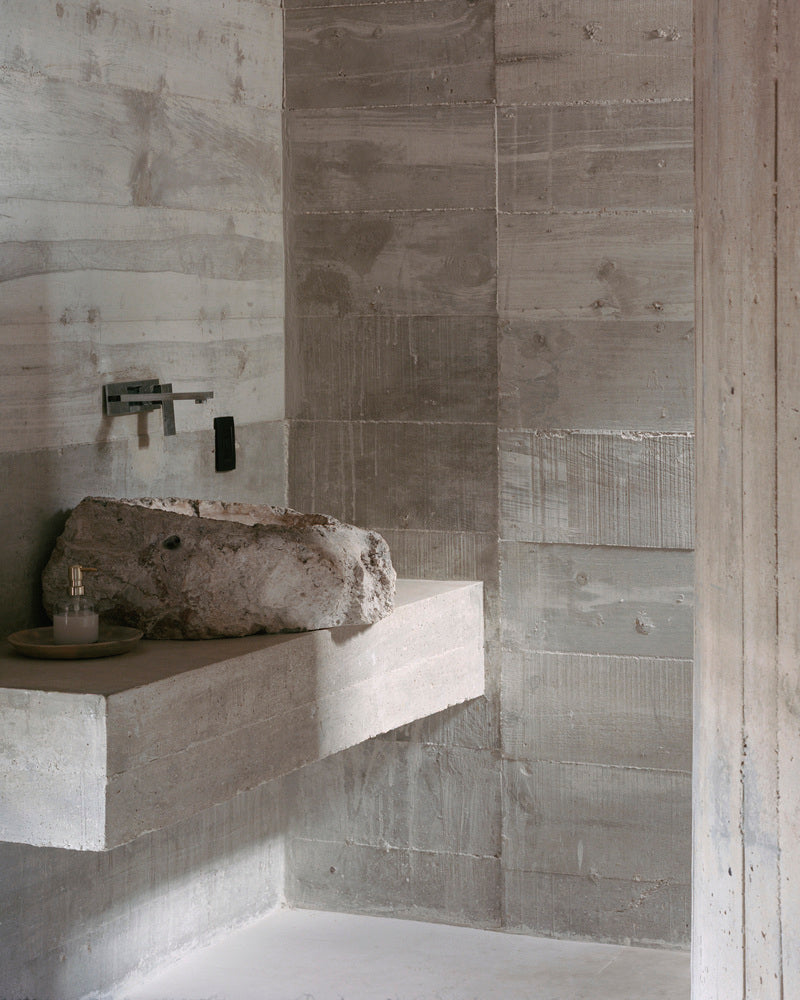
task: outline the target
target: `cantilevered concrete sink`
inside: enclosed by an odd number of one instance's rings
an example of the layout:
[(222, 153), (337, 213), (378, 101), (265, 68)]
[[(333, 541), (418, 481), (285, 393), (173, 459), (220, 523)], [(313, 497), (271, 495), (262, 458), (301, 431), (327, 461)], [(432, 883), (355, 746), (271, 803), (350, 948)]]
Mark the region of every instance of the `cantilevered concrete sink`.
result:
[(119, 657), (78, 661), (32, 660), (7, 650), (0, 658), (0, 840), (92, 851), (106, 850), (173, 823), (260, 784), (394, 728), (484, 693), (482, 590), (480, 582), (398, 581), (395, 613), (373, 625), (196, 642), (142, 641), (134, 651)]

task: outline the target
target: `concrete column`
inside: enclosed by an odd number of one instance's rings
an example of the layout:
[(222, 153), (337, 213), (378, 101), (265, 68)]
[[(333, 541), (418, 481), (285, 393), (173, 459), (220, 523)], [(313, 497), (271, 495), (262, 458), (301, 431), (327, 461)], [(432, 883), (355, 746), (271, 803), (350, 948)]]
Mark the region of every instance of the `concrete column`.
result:
[(800, 997), (800, 560), (800, 204), (800, 8), (783, 0), (699, 0), (696, 7), (697, 361), (697, 593), (694, 778), (693, 962), (693, 1000)]

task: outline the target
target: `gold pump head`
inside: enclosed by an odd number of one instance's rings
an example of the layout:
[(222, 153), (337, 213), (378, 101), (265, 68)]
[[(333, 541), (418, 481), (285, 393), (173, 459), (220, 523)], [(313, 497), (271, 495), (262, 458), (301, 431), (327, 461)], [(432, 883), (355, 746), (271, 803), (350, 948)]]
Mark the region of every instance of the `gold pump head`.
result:
[(86, 572), (97, 572), (97, 569), (92, 567), (85, 567), (75, 564), (68, 567), (68, 575), (70, 591), (70, 596), (83, 596), (85, 592), (82, 573)]

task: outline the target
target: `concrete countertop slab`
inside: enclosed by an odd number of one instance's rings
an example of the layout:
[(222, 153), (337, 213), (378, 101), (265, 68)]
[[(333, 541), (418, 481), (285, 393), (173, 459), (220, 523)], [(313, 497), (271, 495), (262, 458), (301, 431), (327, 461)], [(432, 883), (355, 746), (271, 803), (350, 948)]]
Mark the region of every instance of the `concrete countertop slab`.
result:
[(238, 793), (395, 728), (484, 693), (482, 584), (473, 582), (399, 580), (394, 614), (373, 625), (290, 634), (191, 642), (143, 641), (130, 654), (93, 660), (35, 660), (18, 655), (8, 645), (0, 657), (0, 840), (84, 850), (107, 850), (234, 797)]

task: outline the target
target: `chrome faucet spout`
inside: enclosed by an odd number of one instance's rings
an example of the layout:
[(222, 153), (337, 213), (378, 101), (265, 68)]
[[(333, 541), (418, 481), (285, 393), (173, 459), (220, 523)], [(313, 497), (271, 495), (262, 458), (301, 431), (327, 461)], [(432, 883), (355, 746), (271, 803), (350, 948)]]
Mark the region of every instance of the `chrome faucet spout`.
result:
[(140, 380), (107, 384), (103, 387), (104, 397), (104, 412), (110, 416), (144, 412), (161, 407), (165, 437), (175, 435), (174, 401), (192, 400), (196, 403), (203, 403), (214, 396), (214, 392), (205, 390), (182, 392), (172, 392), (172, 383), (160, 383), (154, 379), (142, 379)]

